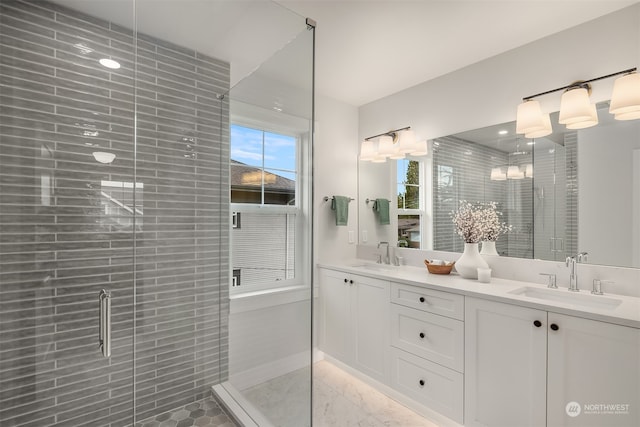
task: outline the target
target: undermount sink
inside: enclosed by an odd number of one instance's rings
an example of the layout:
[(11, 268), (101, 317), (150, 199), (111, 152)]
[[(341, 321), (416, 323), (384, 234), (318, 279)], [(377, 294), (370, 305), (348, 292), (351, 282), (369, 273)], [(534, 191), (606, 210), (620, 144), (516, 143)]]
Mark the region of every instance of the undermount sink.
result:
[(389, 264), (381, 264), (370, 262), (371, 263), (364, 262), (362, 263), (355, 263), (350, 266), (355, 267), (362, 268), (375, 271), (389, 271), (397, 269), (399, 267)]
[(613, 310), (621, 304), (622, 300), (610, 297), (581, 292), (573, 292), (557, 289), (553, 289), (525, 286), (508, 292), (511, 294), (551, 302), (557, 302), (579, 306), (587, 308), (604, 309)]

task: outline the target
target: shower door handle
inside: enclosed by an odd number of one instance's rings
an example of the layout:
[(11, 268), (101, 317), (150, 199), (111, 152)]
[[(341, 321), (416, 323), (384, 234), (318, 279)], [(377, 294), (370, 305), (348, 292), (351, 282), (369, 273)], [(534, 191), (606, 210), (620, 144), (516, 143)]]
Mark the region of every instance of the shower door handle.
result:
[(107, 358), (111, 356), (111, 292), (103, 289), (99, 294), (99, 347), (103, 356)]

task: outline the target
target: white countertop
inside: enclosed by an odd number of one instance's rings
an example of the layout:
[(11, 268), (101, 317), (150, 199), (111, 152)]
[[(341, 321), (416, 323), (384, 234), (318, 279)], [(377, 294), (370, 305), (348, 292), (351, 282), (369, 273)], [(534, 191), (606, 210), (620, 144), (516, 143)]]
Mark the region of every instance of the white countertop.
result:
[[(397, 266), (378, 264), (363, 260), (352, 260), (343, 264), (317, 264), (320, 267), (401, 283), (455, 293), (467, 296), (476, 297), (559, 313), (631, 327), (640, 328), (640, 298), (613, 294), (593, 295), (588, 291), (582, 290), (578, 293), (569, 292), (567, 288), (549, 289), (541, 284), (496, 278), (492, 278), (490, 283), (481, 283), (476, 280), (465, 279), (454, 273), (447, 275), (430, 274), (425, 267)], [(528, 287), (552, 298), (561, 299), (565, 297), (569, 302), (573, 299), (576, 303), (526, 296), (513, 293), (524, 287)]]

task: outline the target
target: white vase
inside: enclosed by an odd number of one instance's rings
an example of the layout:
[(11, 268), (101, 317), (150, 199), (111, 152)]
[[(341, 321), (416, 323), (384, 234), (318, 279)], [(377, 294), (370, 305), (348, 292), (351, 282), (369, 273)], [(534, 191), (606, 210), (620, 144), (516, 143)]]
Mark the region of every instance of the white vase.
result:
[(477, 279), (477, 268), (489, 268), (487, 263), (480, 254), (478, 247), (478, 243), (465, 243), (464, 251), (461, 257), (455, 262), (455, 268), (461, 277), (469, 279)]
[(496, 249), (496, 242), (494, 241), (482, 241), (482, 244), (480, 254), (483, 255), (494, 255), (498, 256), (499, 255)]

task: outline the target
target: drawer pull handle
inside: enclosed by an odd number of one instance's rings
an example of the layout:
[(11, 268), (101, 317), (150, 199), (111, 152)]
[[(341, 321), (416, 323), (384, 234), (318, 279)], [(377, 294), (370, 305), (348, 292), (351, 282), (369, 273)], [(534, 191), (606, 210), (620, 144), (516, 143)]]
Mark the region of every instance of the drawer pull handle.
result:
[(425, 302), (425, 298), (424, 297), (420, 297), (419, 299), (420, 303), (424, 303)]
[(348, 279), (346, 277), (344, 280), (344, 283), (348, 283)]
[(419, 335), (421, 339), (424, 339), (425, 337), (425, 333), (423, 332), (422, 331)]
[(541, 327), (542, 323), (538, 320), (536, 320), (532, 323), (537, 327)]
[(352, 279), (348, 281), (350, 282), (349, 283), (352, 285), (354, 282)]
[(553, 331), (555, 331), (559, 330), (559, 326), (556, 324), (551, 324), (550, 327)]
[(425, 383), (426, 382), (422, 379), (418, 381), (420, 382), (419, 383), (420, 387), (424, 387)]

